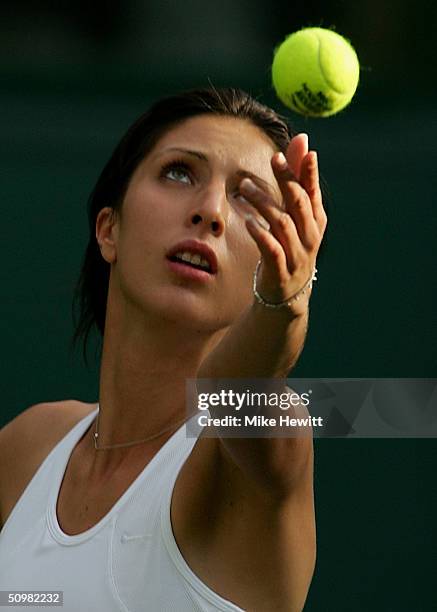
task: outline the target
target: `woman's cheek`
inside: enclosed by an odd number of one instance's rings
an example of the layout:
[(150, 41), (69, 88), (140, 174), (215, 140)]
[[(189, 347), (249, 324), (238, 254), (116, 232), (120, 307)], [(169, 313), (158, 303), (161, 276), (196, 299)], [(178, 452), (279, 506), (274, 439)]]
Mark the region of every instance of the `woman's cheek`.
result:
[(244, 220), (240, 223), (235, 225), (234, 230), (228, 241), (228, 247), (229, 251), (232, 255), (230, 258), (231, 265), (230, 266), (234, 284), (237, 280), (238, 285), (242, 291), (251, 290), (252, 284), (253, 273), (260, 255), (259, 248), (249, 233)]

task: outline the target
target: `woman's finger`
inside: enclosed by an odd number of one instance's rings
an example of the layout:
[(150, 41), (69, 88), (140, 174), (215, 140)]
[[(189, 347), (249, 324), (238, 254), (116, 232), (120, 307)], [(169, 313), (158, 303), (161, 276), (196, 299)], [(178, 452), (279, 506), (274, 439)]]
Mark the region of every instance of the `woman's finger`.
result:
[(282, 246), (274, 236), (254, 219), (252, 215), (247, 215), (246, 220), (246, 225), (250, 231), (251, 235), (257, 244), (263, 259), (272, 270), (276, 270), (278, 274), (278, 279), (281, 274), (284, 275), (287, 271), (285, 256)]
[(267, 194), (253, 183), (250, 179), (246, 178), (239, 184), (244, 196), (256, 209), (268, 223), (270, 227), (270, 231), (279, 242), (284, 249), (287, 261), (287, 267), (291, 272), (295, 269), (302, 247), (297, 229), (291, 217), (286, 210), (279, 208), (270, 195)]
[[(319, 238), (320, 232), (314, 219), (312, 205), (309, 196), (304, 188), (295, 179), (293, 174), (290, 169), (289, 165), (282, 154), (277, 154), (272, 159), (271, 165), (276, 179), (282, 195), (286, 212), (291, 216), (297, 229), (299, 238), (303, 245), (308, 249), (313, 249)], [(301, 169), (304, 170), (304, 164)]]
[(327, 217), (323, 205), (322, 196), (320, 186), (317, 155), (316, 151), (310, 151), (304, 160), (302, 166), (301, 181), (302, 185), (309, 196), (311, 203), (313, 212), (313, 216), (319, 228), (319, 231), (323, 234), (327, 221)]
[(290, 169), (296, 180), (300, 182), (302, 161), (308, 152), (308, 135), (305, 133), (299, 133), (290, 140), (285, 156)]

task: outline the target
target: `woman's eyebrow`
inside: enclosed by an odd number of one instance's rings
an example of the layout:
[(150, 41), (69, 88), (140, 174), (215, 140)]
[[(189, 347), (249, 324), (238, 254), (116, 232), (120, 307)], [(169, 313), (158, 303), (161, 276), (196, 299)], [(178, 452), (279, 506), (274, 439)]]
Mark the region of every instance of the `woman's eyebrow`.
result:
[[(273, 189), (273, 186), (262, 178), (247, 170), (241, 169), (236, 172), (237, 176), (243, 178), (247, 177), (253, 179), (256, 184), (269, 190)], [(203, 153), (199, 151), (191, 150), (183, 148), (175, 147), (170, 147), (158, 153), (156, 157), (160, 156), (165, 153), (169, 151), (176, 151), (185, 153), (193, 156), (203, 161), (209, 161), (207, 156)]]
[(204, 161), (208, 161), (208, 157), (203, 153), (198, 151), (191, 150), (183, 148), (175, 147), (170, 147), (166, 149), (165, 149), (158, 154), (159, 156), (169, 151), (177, 151), (189, 154), (198, 158)]

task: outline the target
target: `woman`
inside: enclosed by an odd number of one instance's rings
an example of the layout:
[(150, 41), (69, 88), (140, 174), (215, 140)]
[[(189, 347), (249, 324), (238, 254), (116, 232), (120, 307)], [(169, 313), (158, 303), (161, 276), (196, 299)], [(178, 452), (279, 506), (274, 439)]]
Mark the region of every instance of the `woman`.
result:
[(285, 378), (302, 351), (308, 320), (308, 306), (317, 255), (326, 225), (315, 152), (309, 152), (305, 133), (293, 137), (284, 119), (238, 89), (208, 89), (190, 91), (159, 101), (128, 130), (101, 174), (89, 202), (90, 237), (77, 290), (81, 313), (74, 340), (87, 335), (95, 323), (103, 338), (98, 403), (90, 405), (71, 400), (32, 406), (0, 431), (0, 505), (3, 527), (0, 538), (0, 590), (62, 591), (65, 611), (214, 611), (218, 610), (299, 611), (304, 605), (315, 564), (315, 531), (312, 478), (312, 441), (310, 437), (251, 439), (184, 435), (186, 378)]

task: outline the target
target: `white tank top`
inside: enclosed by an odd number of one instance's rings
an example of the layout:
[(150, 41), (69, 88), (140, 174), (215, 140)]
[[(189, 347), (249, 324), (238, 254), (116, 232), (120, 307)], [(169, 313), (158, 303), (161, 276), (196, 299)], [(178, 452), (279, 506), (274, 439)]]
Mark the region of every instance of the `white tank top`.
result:
[[(0, 533), (0, 591), (63, 591), (63, 612), (242, 612), (242, 609), (217, 594), (196, 576), (185, 561), (175, 541), (170, 520), (170, 501), (177, 475), (193, 448), (197, 438), (187, 438), (185, 424), (173, 434), (104, 517), (90, 529), (80, 534), (68, 535), (61, 530), (57, 520), (56, 507), (59, 490), (69, 458), (75, 446), (90, 426), (98, 411), (98, 406), (94, 411), (81, 420), (52, 450), (38, 469), (10, 514)], [(8, 606), (9, 610), (24, 610), (17, 606)]]

